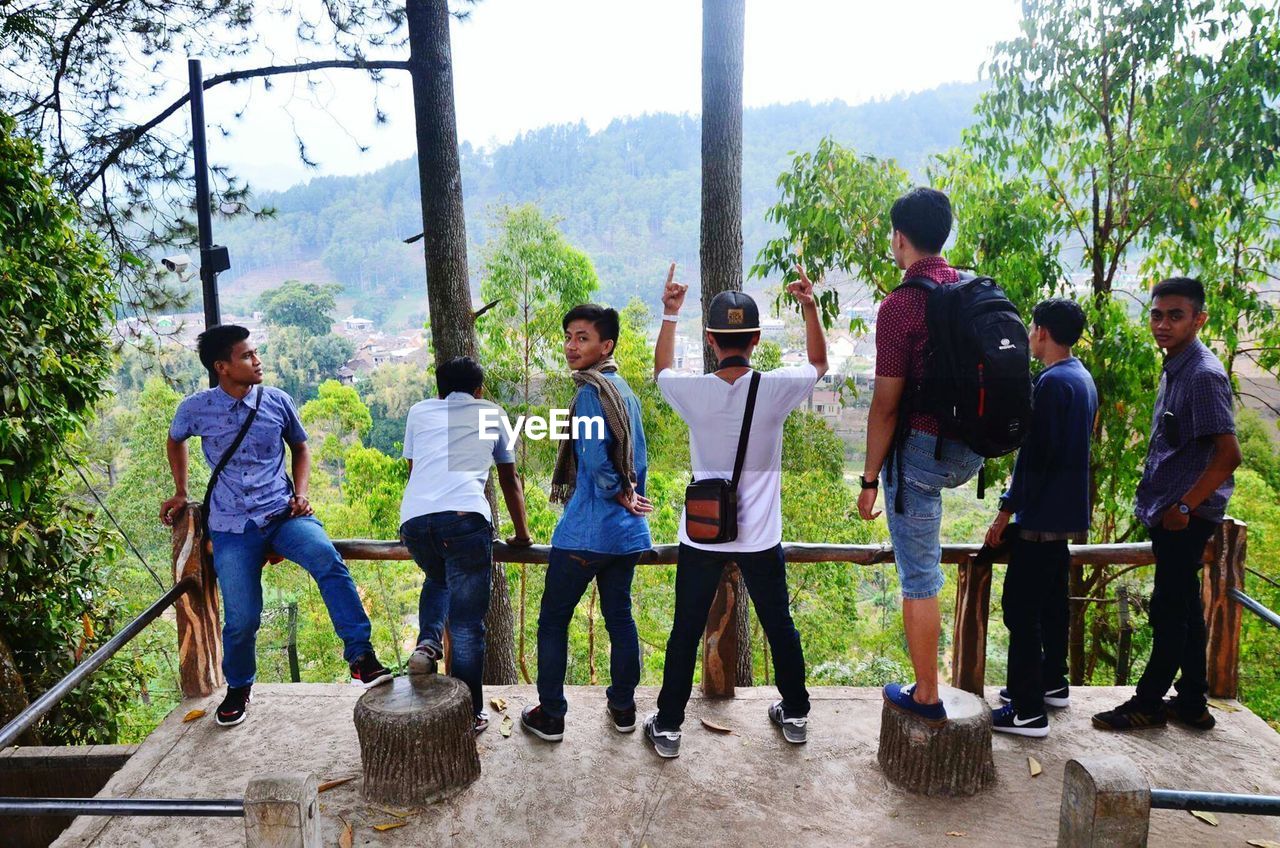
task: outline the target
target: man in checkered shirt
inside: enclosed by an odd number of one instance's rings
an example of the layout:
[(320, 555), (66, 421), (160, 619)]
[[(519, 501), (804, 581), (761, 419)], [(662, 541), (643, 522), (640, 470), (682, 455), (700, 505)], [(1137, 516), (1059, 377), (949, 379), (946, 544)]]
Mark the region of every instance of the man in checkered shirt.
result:
[[(1155, 584), (1149, 614), (1153, 632), (1152, 653), (1133, 698), (1118, 707), (1093, 716), (1094, 726), (1106, 730), (1127, 730), (1163, 727), (1169, 717), (1196, 730), (1209, 730), (1216, 722), (1207, 709), (1206, 630), (1202, 607), (1200, 570), (1207, 542), (1222, 519), (1233, 488), (1233, 472), (1242, 459), (1235, 432), (1233, 395), (1230, 380), (1218, 358), (1196, 336), (1206, 320), (1204, 286), (1196, 279), (1177, 277), (1160, 282), (1153, 290), (1149, 324), (1156, 342), (1165, 352), (1145, 469), (1135, 497), (1135, 514), (1149, 530), (1156, 559)], [(1172, 683), (1178, 695), (1165, 701), (1164, 697)]]

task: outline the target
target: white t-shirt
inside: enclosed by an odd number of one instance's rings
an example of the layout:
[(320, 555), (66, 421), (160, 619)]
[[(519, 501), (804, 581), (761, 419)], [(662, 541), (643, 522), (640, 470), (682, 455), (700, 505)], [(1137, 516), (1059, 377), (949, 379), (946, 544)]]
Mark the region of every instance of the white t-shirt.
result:
[[(679, 525), (679, 542), (704, 550), (730, 552), (755, 552), (769, 549), (782, 541), (781, 512), (781, 459), (784, 421), (790, 412), (804, 403), (810, 396), (819, 376), (815, 367), (808, 363), (761, 373), (749, 441), (738, 488), (738, 533), (736, 541), (722, 544), (693, 543), (687, 536), (683, 513)], [(666, 368), (657, 376), (657, 383), (665, 399), (689, 425), (693, 479), (731, 479), (750, 382), (749, 372), (731, 384), (712, 374), (682, 375)]]
[(413, 461), (412, 472), (403, 496), (400, 512), (401, 524), (414, 517), (437, 512), (474, 512), (483, 515), (492, 523), (492, 515), (484, 490), (490, 464), (514, 463), (512, 443), (492, 412), (488, 417), (488, 432), (498, 434), (494, 440), (480, 438), (481, 410), (496, 410), (496, 416), (507, 418), (502, 409), (493, 402), (455, 391), (445, 399), (428, 399), (417, 403), (408, 411), (402, 456)]

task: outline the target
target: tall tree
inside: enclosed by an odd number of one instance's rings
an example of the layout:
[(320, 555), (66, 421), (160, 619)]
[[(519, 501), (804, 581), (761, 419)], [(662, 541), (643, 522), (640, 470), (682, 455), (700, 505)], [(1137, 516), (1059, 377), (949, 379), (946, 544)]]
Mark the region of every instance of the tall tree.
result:
[[(742, 234), (742, 92), (744, 52), (745, 0), (703, 0), (702, 63), (702, 172), (700, 262), (701, 293), (704, 321), (711, 300), (721, 291), (742, 290), (743, 274)], [(737, 678), (738, 685), (752, 685), (750, 634), (746, 603), (739, 603), (735, 610), (735, 627), (739, 644)], [(718, 364), (709, 346), (704, 343), (704, 363), (706, 371), (714, 371)], [(737, 598), (746, 599), (745, 584), (738, 575)]]

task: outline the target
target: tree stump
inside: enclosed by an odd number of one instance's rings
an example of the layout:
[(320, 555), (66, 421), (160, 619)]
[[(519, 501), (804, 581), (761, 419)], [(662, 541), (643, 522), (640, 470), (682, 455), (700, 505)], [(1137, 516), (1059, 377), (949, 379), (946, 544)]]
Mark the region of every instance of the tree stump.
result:
[(944, 685), (938, 689), (949, 719), (942, 727), (932, 728), (920, 719), (893, 706), (886, 700), (883, 704), (878, 756), (878, 762), (887, 779), (899, 787), (908, 791), (929, 796), (963, 796), (972, 795), (994, 784), (996, 778), (992, 752), (992, 724), (990, 707), (975, 695)]
[(469, 688), (458, 679), (436, 674), (403, 676), (365, 693), (355, 706), (354, 719), (361, 749), (364, 797), (370, 801), (401, 806), (414, 806), (432, 803), (456, 793), (479, 777), (481, 769), (474, 736), (474, 719)]

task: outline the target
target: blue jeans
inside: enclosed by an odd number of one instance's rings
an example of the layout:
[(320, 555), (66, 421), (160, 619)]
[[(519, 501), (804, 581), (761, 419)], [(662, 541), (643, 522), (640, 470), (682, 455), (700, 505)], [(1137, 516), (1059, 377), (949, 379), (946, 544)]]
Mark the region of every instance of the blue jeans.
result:
[(568, 709), (564, 688), (567, 660), (568, 629), (574, 610), (592, 580), (596, 581), (599, 591), (600, 608), (610, 640), (610, 685), (606, 693), (608, 703), (616, 709), (634, 707), (634, 691), (640, 680), (640, 663), (638, 634), (631, 610), (631, 586), (639, 553), (607, 554), (569, 550), (552, 546), (539, 616), (537, 639), (537, 688), (542, 709), (550, 716), (563, 717)]
[[(912, 429), (901, 447), (901, 475), (896, 457), (890, 457), (882, 473), (886, 515), (903, 599), (919, 600), (935, 597), (945, 583), (941, 569), (940, 529), (942, 516), (941, 489), (957, 487), (975, 477), (984, 459), (961, 441), (942, 439), (941, 458), (935, 458), (936, 437)], [(903, 511), (899, 513), (895, 506), (899, 485), (903, 495)]]
[(416, 562), (426, 575), (419, 599), (419, 642), (429, 639), (441, 645), (447, 619), (451, 642), (450, 670), (452, 675), (467, 684), (471, 691), (474, 713), (479, 716), (484, 706), (482, 687), (485, 647), (485, 617), (490, 601), (492, 558), (492, 526), (484, 516), (473, 512), (439, 512), (417, 516), (406, 521), (400, 528), (401, 538)]
[(241, 533), (211, 531), (213, 561), (221, 592), (224, 615), (222, 671), (229, 686), (246, 686), (254, 683), (256, 671), (255, 643), (263, 605), (261, 575), (269, 547), (282, 556), (300, 565), (315, 579), (335, 630), (344, 643), (344, 657), (349, 663), (372, 651), (370, 621), (364, 610), (354, 582), (344, 562), (330, 541), (320, 521), (311, 515), (269, 523), (264, 529), (249, 521)]

